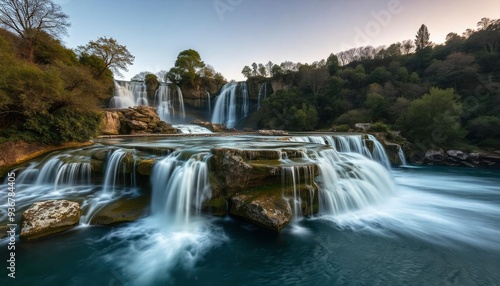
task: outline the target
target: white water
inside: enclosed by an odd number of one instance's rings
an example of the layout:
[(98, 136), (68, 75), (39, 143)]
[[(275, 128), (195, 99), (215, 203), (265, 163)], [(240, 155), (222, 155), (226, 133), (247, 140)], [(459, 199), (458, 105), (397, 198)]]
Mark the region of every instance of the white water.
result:
[(202, 134), (213, 133), (213, 132), (206, 128), (198, 125), (192, 124), (174, 124), (172, 126), (180, 131), (180, 133), (185, 134)]
[[(343, 153), (354, 153), (361, 154), (370, 159), (374, 159), (383, 165), (388, 169), (390, 169), (391, 165), (384, 148), (380, 142), (372, 135), (316, 135), (314, 136), (294, 136), (289, 138), (288, 140), (298, 142), (304, 142), (313, 143), (332, 146), (337, 151)], [(374, 143), (373, 152), (371, 152), (366, 143), (364, 136), (368, 136), (368, 139)]]
[(261, 86), (260, 91), (259, 89), (258, 100), (258, 105), (257, 109), (260, 109), (261, 105), (261, 101), (267, 97), (267, 82), (264, 82)]
[(183, 97), (182, 93), (180, 89), (177, 85), (170, 84), (166, 84), (162, 83), (156, 92), (155, 99), (155, 104), (157, 108), (157, 112), (161, 120), (163, 121), (172, 123), (183, 122), (185, 118), (185, 111)]
[(114, 95), (109, 104), (109, 108), (125, 108), (143, 105), (148, 105), (146, 86), (144, 82), (136, 82), (118, 81), (114, 80)]
[(156, 279), (162, 280), (168, 277), (168, 270), (179, 267), (188, 270), (210, 249), (226, 241), (226, 237), (220, 228), (213, 226), (210, 221), (200, 216), (201, 209), (204, 202), (210, 198), (210, 187), (208, 181), (208, 167), (207, 162), (210, 157), (208, 153), (197, 153), (186, 159), (187, 154), (180, 152), (175, 152), (155, 164), (151, 178), (153, 189), (153, 194), (151, 206), (152, 216), (133, 224), (129, 227), (120, 229), (103, 239), (108, 240), (125, 241), (126, 245), (117, 253), (112, 254), (115, 260), (118, 256), (119, 265), (125, 270), (124, 276), (138, 285), (154, 284)]
[(229, 128), (235, 127), (239, 120), (248, 116), (249, 108), (249, 100), (247, 86), (246, 82), (229, 82), (222, 88), (221, 92), (217, 98), (213, 112), (211, 122), (218, 124), (225, 124)]

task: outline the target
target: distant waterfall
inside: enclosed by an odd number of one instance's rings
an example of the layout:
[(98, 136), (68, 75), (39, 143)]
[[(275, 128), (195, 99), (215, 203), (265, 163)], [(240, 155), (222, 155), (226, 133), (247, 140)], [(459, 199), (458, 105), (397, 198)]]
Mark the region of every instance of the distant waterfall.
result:
[(207, 105), (208, 109), (208, 113), (210, 116), (212, 112), (211, 109), (211, 96), (209, 92), (208, 91), (206, 92), (207, 98)]
[(184, 225), (188, 224), (193, 216), (199, 215), (203, 202), (210, 198), (211, 194), (208, 178), (208, 167), (207, 160), (211, 157), (206, 153), (202, 153), (194, 154), (186, 160), (185, 155), (181, 152), (176, 152), (155, 164), (152, 174), (151, 180), (153, 188), (152, 207), (152, 211), (153, 215), (165, 216), (168, 220), (166, 221), (179, 225)]
[(177, 85), (161, 83), (155, 94), (155, 104), (157, 108), (157, 112), (161, 120), (171, 123), (179, 123), (184, 121), (185, 117), (185, 111), (183, 97), (181, 90)]
[(213, 112), (211, 122), (218, 124), (225, 124), (229, 128), (235, 127), (240, 120), (248, 116), (249, 108), (249, 99), (248, 90), (246, 82), (229, 82), (222, 88), (221, 92), (217, 98)]
[(114, 80), (114, 95), (109, 104), (109, 108), (126, 108), (136, 106), (144, 105), (148, 105), (146, 86), (145, 82), (134, 81), (130, 82), (126, 81), (120, 81)]
[(315, 143), (332, 146), (336, 151), (344, 153), (356, 153), (364, 155), (368, 158), (373, 159), (384, 165), (388, 169), (392, 168), (389, 159), (382, 144), (372, 135), (317, 135), (315, 136), (294, 136), (289, 138), (290, 141)]
[(257, 109), (260, 109), (261, 103), (261, 101), (267, 97), (267, 82), (264, 82), (261, 86), (260, 91), (259, 89), (258, 100), (258, 105)]

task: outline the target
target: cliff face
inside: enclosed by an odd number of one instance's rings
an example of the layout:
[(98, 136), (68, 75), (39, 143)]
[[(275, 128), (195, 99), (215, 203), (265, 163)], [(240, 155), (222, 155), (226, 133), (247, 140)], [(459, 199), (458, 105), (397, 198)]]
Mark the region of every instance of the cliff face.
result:
[(100, 126), (99, 134), (106, 135), (131, 134), (146, 134), (150, 133), (169, 134), (176, 134), (177, 130), (167, 123), (160, 120), (155, 107), (145, 106), (139, 106), (133, 108), (110, 111), (104, 111), (103, 121)]

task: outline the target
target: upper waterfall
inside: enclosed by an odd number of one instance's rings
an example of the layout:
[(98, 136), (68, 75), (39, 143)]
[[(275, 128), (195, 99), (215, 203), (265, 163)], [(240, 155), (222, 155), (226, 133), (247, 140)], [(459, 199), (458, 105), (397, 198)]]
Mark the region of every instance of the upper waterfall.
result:
[(226, 124), (227, 128), (232, 128), (236, 126), (239, 120), (248, 116), (249, 110), (249, 99), (247, 83), (245, 82), (230, 82), (223, 87), (216, 101), (211, 120), (213, 123), (220, 124)]

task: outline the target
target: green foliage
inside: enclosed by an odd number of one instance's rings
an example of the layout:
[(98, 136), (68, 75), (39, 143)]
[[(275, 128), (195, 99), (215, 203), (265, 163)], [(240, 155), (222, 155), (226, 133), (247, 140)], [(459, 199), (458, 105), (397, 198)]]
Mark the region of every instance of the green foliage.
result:
[(183, 84), (187, 84), (192, 87), (194, 86), (198, 71), (205, 66), (204, 62), (201, 60), (201, 56), (197, 51), (192, 49), (181, 51), (178, 56), (174, 66), (169, 72), (169, 77), (171, 81), (176, 82), (180, 81), (181, 85)]
[(332, 53), (327, 59), (326, 61), (327, 69), (330, 75), (333, 76), (338, 71), (339, 67), (339, 61), (337, 56)]
[(343, 125), (333, 125), (332, 127), (332, 131), (337, 132), (347, 132), (351, 129), (349, 125), (345, 124), (341, 124)]
[(366, 123), (371, 121), (370, 115), (369, 114), (369, 110), (363, 109), (352, 109), (338, 117), (335, 121), (335, 124), (344, 125), (354, 126), (357, 123)]
[(423, 24), (422, 24), (417, 33), (415, 41), (416, 48), (417, 52), (418, 52), (428, 47), (432, 44), (429, 39), (430, 37), (430, 33), (429, 35), (428, 28)]
[(475, 118), (468, 123), (467, 129), (469, 132), (467, 137), (471, 139), (474, 142), (478, 143), (485, 140), (494, 138), (495, 139), (500, 139), (500, 117), (496, 116), (481, 116), (476, 118)]
[(389, 126), (382, 122), (377, 122), (372, 124), (371, 123), (369, 131), (374, 132), (385, 132), (385, 133), (389, 132), (390, 129)]
[(414, 142), (424, 142), (425, 147), (440, 146), (453, 146), (461, 141), (465, 134), (460, 125), (460, 116), (462, 112), (462, 107), (459, 101), (459, 97), (453, 89), (444, 89), (432, 88), (428, 94), (426, 94), (421, 98), (413, 101), (408, 108), (408, 112), (401, 117), (399, 122), (405, 137)]

